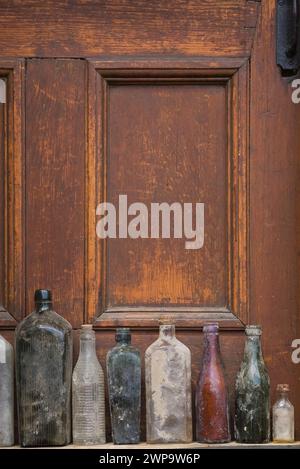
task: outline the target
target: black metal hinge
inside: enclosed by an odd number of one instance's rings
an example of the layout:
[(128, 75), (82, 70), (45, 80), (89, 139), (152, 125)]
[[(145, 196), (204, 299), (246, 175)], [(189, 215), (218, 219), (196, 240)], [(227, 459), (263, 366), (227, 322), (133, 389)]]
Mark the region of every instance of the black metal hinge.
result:
[(288, 76), (297, 74), (300, 67), (300, 24), (299, 26), (300, 18), (300, 0), (277, 0), (277, 34), (276, 38), (277, 42), (277, 63), (280, 67), (283, 75)]

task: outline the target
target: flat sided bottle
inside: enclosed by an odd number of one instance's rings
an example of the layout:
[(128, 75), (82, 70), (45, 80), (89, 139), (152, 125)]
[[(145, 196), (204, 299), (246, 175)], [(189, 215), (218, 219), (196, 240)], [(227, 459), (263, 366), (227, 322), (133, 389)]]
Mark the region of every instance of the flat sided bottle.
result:
[(153, 344), (149, 346), (145, 353), (146, 403), (147, 442), (152, 443), (175, 443), (180, 442), (187, 443), (192, 441), (191, 389), (191, 357), (190, 350), (175, 337), (175, 325), (161, 325), (159, 331), (159, 337)]
[(294, 441), (294, 407), (290, 401), (288, 396), (289, 392), (289, 384), (278, 384), (277, 387), (277, 400), (273, 406), (272, 410), (273, 436), (273, 441), (279, 443), (289, 443)]
[(131, 337), (130, 330), (126, 328), (118, 328), (116, 331), (116, 346), (107, 353), (107, 367), (108, 385), (113, 442), (116, 444), (137, 444), (140, 440), (140, 417), (141, 395), (141, 360), (139, 351), (131, 345)]
[(203, 326), (204, 340), (204, 345), (203, 360), (196, 391), (196, 433), (198, 442), (209, 443), (218, 443), (229, 442), (231, 439), (229, 424), (229, 411), (227, 390), (220, 350), (218, 330), (218, 324), (207, 324)]
[(14, 445), (14, 354), (12, 346), (4, 337), (0, 336), (0, 447)]
[(80, 334), (80, 350), (79, 357), (73, 372), (72, 383), (72, 401), (73, 423), (73, 443), (79, 445), (91, 445), (104, 444), (106, 440), (105, 435), (105, 404), (104, 373), (96, 355), (95, 338), (95, 333), (92, 328), (92, 325), (83, 325)]
[(72, 329), (70, 324), (62, 317), (53, 311), (51, 294), (50, 290), (36, 290), (35, 295), (35, 310), (18, 325), (16, 332), (16, 362), (17, 396), (20, 444), (25, 447), (30, 446), (61, 446), (70, 443), (71, 437), (71, 386), (72, 364)]
[(235, 431), (235, 437), (238, 442), (245, 443), (264, 443), (270, 441), (270, 383), (268, 374), (264, 362), (261, 347), (261, 335), (262, 331), (260, 326), (246, 326), (246, 341), (243, 359), (240, 370), (237, 376), (235, 388), (235, 417), (234, 421)]

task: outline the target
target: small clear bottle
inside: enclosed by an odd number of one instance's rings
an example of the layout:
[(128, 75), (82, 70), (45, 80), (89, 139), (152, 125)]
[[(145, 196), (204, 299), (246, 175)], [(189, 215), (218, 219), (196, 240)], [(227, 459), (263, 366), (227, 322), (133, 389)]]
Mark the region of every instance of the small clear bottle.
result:
[(105, 443), (105, 406), (104, 383), (104, 375), (103, 370), (97, 358), (95, 344), (95, 333), (92, 329), (92, 325), (82, 325), (80, 336), (80, 350), (79, 357), (73, 372), (72, 383), (72, 396), (73, 428), (73, 443), (79, 445), (96, 445)]
[(272, 410), (273, 424), (273, 441), (278, 443), (293, 442), (294, 440), (294, 407), (291, 403), (288, 398), (289, 388), (289, 384), (278, 384), (277, 387), (278, 398), (274, 405)]

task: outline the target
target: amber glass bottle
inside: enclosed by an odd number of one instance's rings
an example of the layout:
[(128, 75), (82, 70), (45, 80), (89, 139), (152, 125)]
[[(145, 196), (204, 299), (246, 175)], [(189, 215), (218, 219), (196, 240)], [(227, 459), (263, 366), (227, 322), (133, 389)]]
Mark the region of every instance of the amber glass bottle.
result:
[(221, 359), (217, 324), (208, 324), (203, 326), (204, 338), (204, 345), (203, 362), (196, 391), (196, 433), (198, 442), (213, 443), (230, 442), (229, 418), (228, 399), (223, 367)]

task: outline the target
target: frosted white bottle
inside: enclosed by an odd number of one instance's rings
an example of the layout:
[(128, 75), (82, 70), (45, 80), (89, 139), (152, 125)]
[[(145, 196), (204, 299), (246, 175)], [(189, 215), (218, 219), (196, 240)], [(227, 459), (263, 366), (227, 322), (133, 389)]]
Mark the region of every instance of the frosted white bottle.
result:
[(161, 325), (159, 331), (159, 337), (153, 344), (149, 346), (145, 353), (146, 408), (147, 438), (147, 443), (174, 443), (183, 442), (187, 443), (192, 441), (191, 385), (191, 354), (189, 349), (175, 337), (175, 325)]
[(0, 335), (0, 446), (12, 446), (14, 443), (14, 355), (13, 348), (9, 342)]
[(294, 442), (294, 407), (291, 403), (288, 398), (289, 388), (289, 384), (278, 384), (277, 387), (278, 399), (275, 403), (272, 410), (273, 424), (273, 441), (281, 443)]
[(78, 360), (73, 372), (72, 383), (72, 402), (73, 424), (73, 443), (77, 445), (99, 445), (105, 443), (105, 404), (104, 381), (104, 375), (103, 370), (97, 358), (95, 344), (95, 335), (91, 325), (83, 325), (81, 330), (80, 339), (80, 351)]

